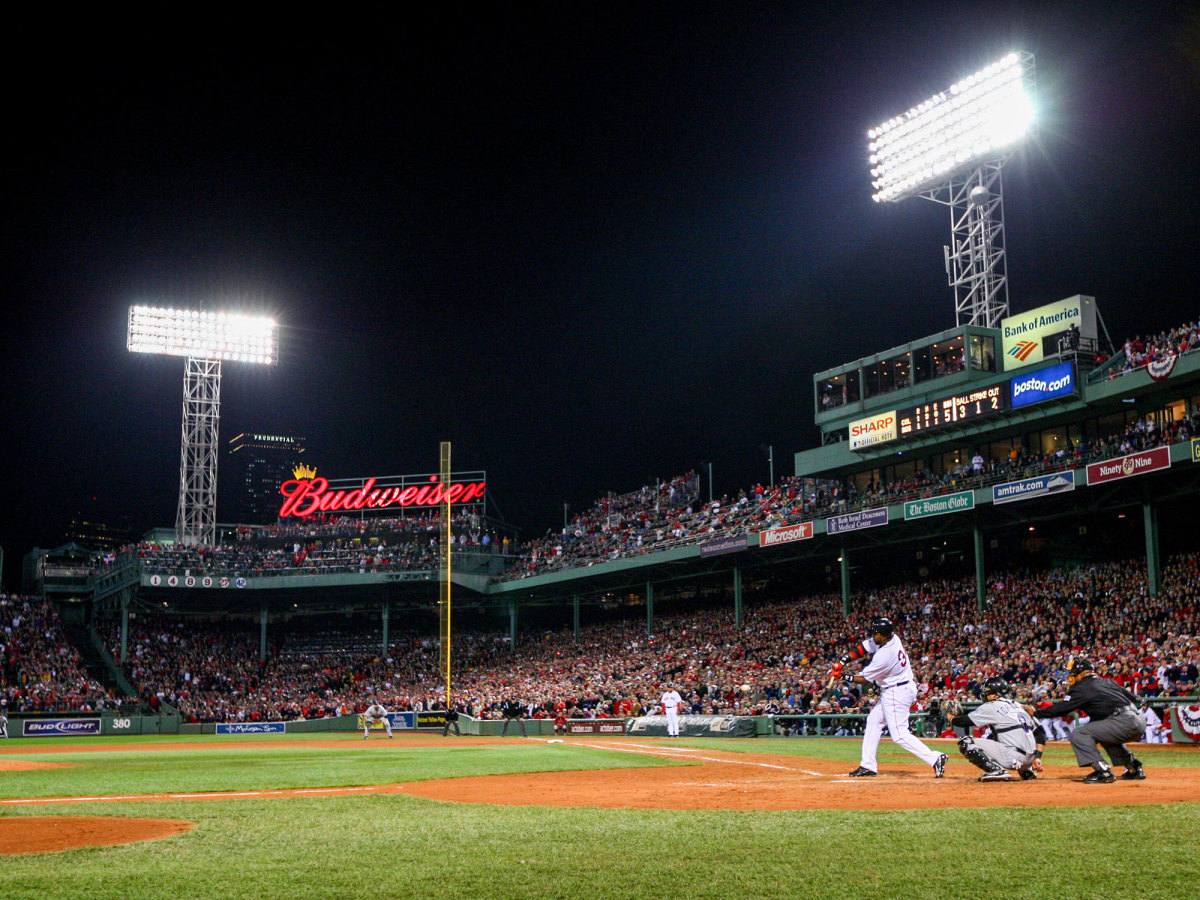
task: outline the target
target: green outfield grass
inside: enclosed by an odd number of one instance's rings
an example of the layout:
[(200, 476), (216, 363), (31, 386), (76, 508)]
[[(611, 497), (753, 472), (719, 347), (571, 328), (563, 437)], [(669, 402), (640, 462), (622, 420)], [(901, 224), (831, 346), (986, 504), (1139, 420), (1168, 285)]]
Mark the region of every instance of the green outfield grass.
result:
[[(1180, 898), (1193, 895), (1200, 838), (1200, 803), (1108, 808), (929, 810), (894, 812), (697, 812), (490, 806), (439, 803), (400, 794), (294, 799), (99, 803), (75, 802), (36, 807), (1, 807), (0, 816), (81, 815), (158, 816), (196, 821), (194, 830), (165, 840), (36, 856), (0, 857), (0, 898), (338, 898), (424, 897), (671, 898), (782, 897), (1013, 898)], [(100, 752), (21, 754), (16, 758), (75, 763), (77, 768), (0, 774), (0, 794), (6, 798), (370, 784), (481, 773), (662, 765), (653, 758), (523, 740), (478, 747), (446, 745), (426, 750), (401, 737), (367, 742), (349, 736), (328, 750), (290, 746), (287, 738), (267, 744), (225, 737), (229, 748), (134, 754), (114, 739)], [(684, 741), (685, 745), (857, 761), (858, 741), (777, 739), (748, 741)], [(1198, 753), (1179, 750), (1154, 753), (1152, 767), (1196, 766)], [(888, 750), (880, 762), (911, 763), (911, 757)], [(1049, 755), (1066, 763), (1069, 752), (1055, 746)]]

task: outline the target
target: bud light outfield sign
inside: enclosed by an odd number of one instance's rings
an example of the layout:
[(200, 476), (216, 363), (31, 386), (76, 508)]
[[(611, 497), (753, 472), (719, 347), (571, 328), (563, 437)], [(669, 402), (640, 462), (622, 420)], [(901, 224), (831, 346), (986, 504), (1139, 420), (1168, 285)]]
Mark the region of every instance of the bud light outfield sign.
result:
[(1013, 409), (1062, 397), (1072, 395), (1076, 392), (1076, 383), (1073, 363), (1066, 362), (1027, 374), (1020, 375), (1010, 379), (1011, 391), (1011, 405)]
[(97, 718), (85, 719), (27, 719), (23, 721), (23, 736), (31, 737), (90, 735), (99, 735), (101, 731), (101, 720)]

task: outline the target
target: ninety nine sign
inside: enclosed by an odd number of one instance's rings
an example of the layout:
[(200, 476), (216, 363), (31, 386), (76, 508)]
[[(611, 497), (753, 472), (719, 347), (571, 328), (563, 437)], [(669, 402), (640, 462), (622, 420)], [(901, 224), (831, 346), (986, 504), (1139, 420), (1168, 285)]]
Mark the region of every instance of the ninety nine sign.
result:
[(1160, 447), (1152, 450), (1127, 455), (1117, 459), (1087, 465), (1087, 484), (1091, 485), (1124, 478), (1171, 467), (1169, 447)]
[(974, 509), (974, 491), (966, 491), (948, 495), (906, 502), (904, 510), (906, 520), (939, 515)]
[(428, 484), (377, 488), (375, 478), (367, 478), (359, 488), (330, 490), (328, 479), (320, 477), (309, 479), (288, 479), (279, 488), (285, 500), (278, 514), (280, 518), (309, 516), (318, 513), (342, 511), (379, 510), (390, 506), (405, 507), (435, 507), (448, 500), (452, 505), (482, 500), (485, 490), (485, 481), (452, 483), (444, 492), (437, 475), (432, 475)]
[(810, 521), (790, 526), (781, 527), (759, 532), (759, 546), (764, 547), (813, 538), (813, 525)]

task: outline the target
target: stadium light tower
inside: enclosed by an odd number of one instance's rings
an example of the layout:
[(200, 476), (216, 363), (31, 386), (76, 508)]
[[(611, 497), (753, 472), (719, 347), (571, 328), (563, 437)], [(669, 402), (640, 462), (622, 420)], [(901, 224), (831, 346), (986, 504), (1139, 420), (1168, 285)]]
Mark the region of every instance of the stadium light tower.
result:
[(921, 196), (951, 208), (952, 245), (945, 247), (945, 265), (950, 286), (955, 289), (956, 323), (997, 327), (1009, 310), (1004, 235), (1001, 169), (1018, 143), (1031, 131), (1034, 115), (1034, 61), (1031, 53), (1014, 52), (903, 113), (868, 131), (873, 197), (877, 202), (898, 201), (911, 196)]
[(127, 346), (129, 351), (186, 357), (183, 396), (182, 436), (179, 495), (175, 531), (178, 544), (194, 546), (215, 545), (215, 526), (221, 362), (226, 360), (264, 365), (276, 364), (278, 353), (277, 329), (273, 319), (231, 313), (134, 306), (129, 309)]

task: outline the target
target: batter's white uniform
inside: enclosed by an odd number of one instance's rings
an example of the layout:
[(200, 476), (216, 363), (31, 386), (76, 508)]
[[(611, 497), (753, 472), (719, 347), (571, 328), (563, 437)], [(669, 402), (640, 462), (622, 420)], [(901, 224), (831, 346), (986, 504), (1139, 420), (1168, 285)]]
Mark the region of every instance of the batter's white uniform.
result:
[(1144, 741), (1147, 743), (1160, 743), (1165, 742), (1165, 737), (1162, 730), (1164, 719), (1160, 719), (1157, 713), (1148, 706), (1144, 706), (1141, 712), (1145, 725)]
[(898, 637), (894, 635), (885, 643), (877, 646), (873, 640), (863, 642), (868, 651), (874, 650), (874, 657), (861, 673), (862, 678), (879, 685), (880, 696), (867, 718), (861, 752), (861, 766), (874, 772), (878, 771), (877, 750), (885, 723), (894, 742), (932, 767), (943, 754), (931, 749), (911, 734), (909, 727), (909, 713), (917, 693), (909, 658)]
[(367, 709), (364, 714), (364, 739), (368, 738), (370, 726), (376, 722), (382, 721), (386, 729), (389, 738), (393, 737), (391, 724), (384, 707), (377, 703), (372, 703)]
[(660, 699), (667, 721), (668, 736), (679, 737), (679, 724), (678, 709), (682, 702), (682, 698), (678, 692), (672, 689), (665, 692)]

